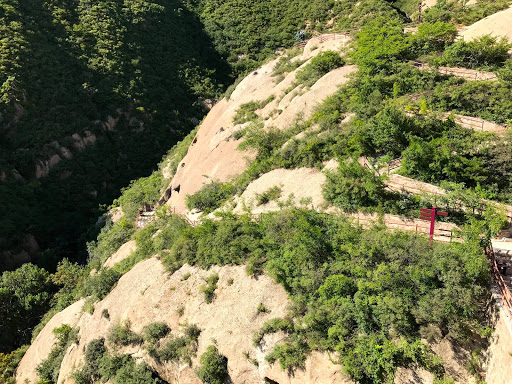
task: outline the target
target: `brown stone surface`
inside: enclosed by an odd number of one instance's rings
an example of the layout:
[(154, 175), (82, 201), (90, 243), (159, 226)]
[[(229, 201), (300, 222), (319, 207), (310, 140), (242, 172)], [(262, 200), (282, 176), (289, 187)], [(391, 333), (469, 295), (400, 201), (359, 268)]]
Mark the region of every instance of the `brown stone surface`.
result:
[(52, 318), (41, 331), (25, 354), (18, 367), (16, 375), (16, 383), (23, 384), (35, 384), (38, 380), (36, 369), (41, 362), (47, 358), (56, 342), (56, 339), (53, 330), (65, 324), (74, 327), (80, 319), (82, 306), (85, 300), (82, 299), (52, 317)]
[[(287, 92), (295, 80), (295, 75), (298, 69), (288, 74), (282, 79), (271, 75), (278, 60), (276, 58), (250, 74), (240, 82), (228, 100), (224, 99), (218, 102), (211, 110), (201, 125), (194, 141), (180, 165), (171, 183), (172, 192), (167, 204), (178, 213), (186, 213), (185, 196), (196, 192), (206, 183), (213, 181), (225, 182), (241, 174), (248, 167), (248, 162), (254, 159), (255, 153), (237, 151), (240, 140), (234, 140), (232, 135), (247, 125), (237, 125), (233, 123), (233, 118), (241, 105), (253, 101), (259, 102), (267, 100), (271, 95), (275, 98), (261, 110), (257, 111), (267, 129), (272, 126), (282, 129), (288, 128), (298, 117), (308, 118), (316, 105), (335, 92), (340, 85), (348, 80), (348, 75), (356, 71), (355, 66), (346, 66), (330, 72), (309, 89), (299, 88), (295, 91)], [(308, 60), (324, 50), (339, 50), (346, 45), (347, 40), (339, 38), (320, 43), (316, 50), (305, 49), (301, 59)]]
[(130, 256), (136, 249), (136, 240), (131, 240), (124, 244), (113, 254), (107, 259), (103, 265), (103, 267), (108, 268), (112, 268), (116, 264), (120, 262)]

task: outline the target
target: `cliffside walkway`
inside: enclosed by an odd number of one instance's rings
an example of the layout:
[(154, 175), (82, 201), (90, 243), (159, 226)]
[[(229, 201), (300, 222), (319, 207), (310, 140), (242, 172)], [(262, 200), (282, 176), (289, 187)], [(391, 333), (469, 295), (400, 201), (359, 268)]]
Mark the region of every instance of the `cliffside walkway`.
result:
[[(430, 229), (430, 223), (423, 220), (396, 215), (384, 214), (380, 218), (378, 214), (368, 214), (359, 212), (354, 214), (350, 215), (356, 222), (364, 228), (368, 228), (380, 223), (384, 225), (389, 229), (394, 230), (407, 231), (429, 235)], [(459, 239), (454, 236), (454, 230), (459, 229), (454, 223), (441, 222), (437, 222), (434, 231), (434, 241), (444, 242), (459, 241)]]
[[(492, 246), (485, 251), (488, 256), (497, 294), (502, 306), (507, 309), (507, 314), (512, 317), (512, 239), (492, 239)], [(404, 190), (410, 193), (415, 194), (429, 193), (437, 195), (444, 195), (447, 193), (444, 189), (428, 183), (422, 182), (396, 174), (391, 174), (385, 182), (387, 186), (390, 190), (399, 191)], [(450, 227), (445, 225), (451, 223), (438, 223), (441, 232), (437, 232), (438, 236), (435, 240), (442, 241), (449, 236), (447, 231)], [(508, 219), (512, 221), (512, 205), (503, 205)], [(406, 227), (402, 230), (412, 230)], [(438, 235), (445, 236), (440, 239)], [(424, 233), (423, 228), (419, 231)]]
[[(450, 75), (472, 81), (497, 80), (496, 74), (492, 72), (475, 70), (459, 67), (446, 67), (442, 66), (437, 68), (440, 73), (446, 75)], [(414, 61), (413, 66), (421, 70), (430, 69), (436, 68), (431, 66), (426, 63), (418, 61)]]
[(294, 47), (299, 48), (304, 48), (310, 40), (314, 39), (314, 38), (318, 39), (320, 43), (321, 43), (332, 40), (343, 39), (347, 39), (351, 37), (349, 33), (336, 33), (322, 34), (315, 32), (314, 32), (311, 38), (301, 41), (298, 42), (294, 44)]
[(495, 239), (497, 240), (492, 240), (492, 246), (486, 251), (491, 264), (491, 270), (495, 284), (496, 293), (502, 307), (507, 309), (507, 314), (512, 317), (512, 242), (503, 241)]
[[(509, 129), (508, 125), (501, 125), (495, 122), (482, 119), (482, 118), (457, 114), (453, 112), (446, 112), (441, 115), (441, 120), (446, 121), (450, 116), (454, 116), (454, 121), (463, 128), (470, 129), (477, 131), (490, 132), (494, 133), (498, 135), (502, 135)], [(415, 112), (407, 111), (406, 116), (413, 117), (418, 115)]]

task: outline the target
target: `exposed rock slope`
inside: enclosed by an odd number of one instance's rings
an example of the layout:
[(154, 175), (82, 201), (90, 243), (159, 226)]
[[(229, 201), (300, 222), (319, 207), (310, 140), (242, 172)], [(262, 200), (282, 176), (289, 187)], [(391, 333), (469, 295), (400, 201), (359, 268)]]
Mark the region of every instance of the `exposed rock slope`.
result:
[[(326, 98), (334, 93), (340, 85), (348, 80), (348, 76), (357, 69), (353, 66), (346, 66), (328, 73), (309, 89), (298, 86), (292, 90), (288, 90), (295, 80), (295, 75), (301, 67), (307, 65), (307, 61), (321, 52), (329, 50), (341, 50), (348, 42), (348, 38), (337, 35), (336, 39), (329, 40), (322, 43), (318, 38), (311, 39), (306, 46), (302, 55), (296, 59), (307, 60), (303, 65), (279, 81), (279, 77), (271, 76), (278, 59), (272, 61), (255, 71), (240, 82), (229, 99), (223, 99), (214, 106), (201, 125), (196, 137), (187, 154), (181, 163), (170, 185), (172, 192), (167, 204), (179, 213), (186, 212), (185, 196), (197, 192), (205, 182), (212, 180), (224, 182), (242, 173), (247, 167), (248, 162), (254, 158), (254, 154), (237, 150), (240, 141), (233, 138), (233, 134), (243, 127), (233, 123), (233, 118), (241, 105), (252, 101), (262, 102), (274, 96), (274, 100), (270, 102), (261, 110), (256, 112), (262, 117), (266, 128), (273, 126), (284, 130), (297, 118), (307, 119), (312, 113), (315, 107)], [(277, 111), (277, 116), (271, 117), (273, 111)]]
[(489, 34), (496, 37), (506, 37), (510, 40), (512, 40), (512, 8), (508, 8), (487, 17), (479, 21), (464, 29), (460, 34), (464, 39), (470, 41), (481, 36)]
[[(292, 378), (281, 370), (278, 363), (270, 367), (264, 359), (264, 351), (270, 350), (284, 336), (266, 337), (263, 350), (252, 345), (252, 333), (259, 330), (266, 320), (284, 316), (290, 303), (283, 288), (266, 275), (255, 278), (248, 277), (243, 266), (214, 267), (208, 271), (186, 265), (173, 274), (168, 274), (159, 260), (153, 258), (138, 264), (119, 280), (117, 285), (105, 299), (94, 305), (94, 314), (84, 313), (77, 317), (83, 302), (78, 302), (57, 315), (47, 324), (25, 356), (18, 371), (17, 383), (37, 383), (35, 368), (49, 353), (54, 342), (52, 330), (64, 323), (79, 327), (79, 344), (71, 346), (64, 357), (58, 383), (73, 383), (72, 372), (83, 365), (85, 348), (93, 339), (106, 338), (113, 325), (128, 320), (133, 331), (140, 333), (145, 325), (158, 321), (166, 322), (175, 334), (179, 334), (183, 323), (196, 324), (201, 330), (198, 344), (197, 357), (215, 340), (221, 353), (227, 357), (229, 373), (233, 383), (260, 383), (267, 377), (280, 383), (351, 383), (341, 372), (341, 367), (332, 363), (326, 355), (314, 352), (308, 359), (306, 371), (298, 371)], [(193, 369), (198, 363), (198, 357), (192, 359), (193, 367), (157, 364), (139, 347), (130, 347), (122, 351), (131, 354), (139, 360), (144, 360), (156, 370), (162, 378), (170, 382), (201, 384)], [(213, 303), (207, 305), (200, 287), (212, 273), (218, 273), (220, 279)], [(259, 366), (248, 360), (243, 352), (249, 352), (250, 357), (258, 360)], [(261, 302), (267, 309), (267, 313), (261, 313), (256, 309)], [(177, 311), (180, 306), (183, 310), (182, 316)], [(108, 311), (109, 319), (104, 316), (104, 311)], [(190, 278), (182, 279), (186, 274), (190, 274)]]

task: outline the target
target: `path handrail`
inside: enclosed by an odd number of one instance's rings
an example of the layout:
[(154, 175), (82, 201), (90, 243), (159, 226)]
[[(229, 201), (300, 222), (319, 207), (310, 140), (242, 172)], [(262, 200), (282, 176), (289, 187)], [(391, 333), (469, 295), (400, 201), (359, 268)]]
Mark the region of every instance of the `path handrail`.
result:
[(494, 281), (499, 290), (502, 300), (502, 304), (508, 308), (509, 314), (512, 314), (512, 294), (504, 279), (499, 270), (494, 250), (492, 244), (486, 248), (486, 253), (491, 263), (491, 270)]

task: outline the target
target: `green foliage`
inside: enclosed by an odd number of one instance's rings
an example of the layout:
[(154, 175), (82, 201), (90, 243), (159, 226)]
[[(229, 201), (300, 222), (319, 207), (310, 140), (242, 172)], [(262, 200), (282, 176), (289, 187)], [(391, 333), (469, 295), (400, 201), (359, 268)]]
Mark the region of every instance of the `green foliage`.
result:
[(256, 102), (250, 102), (241, 105), (233, 118), (233, 124), (242, 124), (246, 122), (258, 120), (258, 116), (255, 112), (260, 106), (260, 104)]
[(438, 65), (459, 66), (476, 69), (494, 70), (502, 66), (509, 57), (508, 51), (512, 46), (505, 37), (500, 39), (489, 35), (486, 35), (470, 41), (460, 40), (448, 47), (440, 58), (434, 59), (434, 63)]
[(502, 68), (497, 72), (498, 77), (507, 85), (510, 87), (512, 86), (512, 59), (509, 59), (504, 63)]
[(275, 66), (272, 73), (272, 77), (277, 77), (279, 78), (284, 76), (284, 74), (288, 73), (293, 71), (302, 65), (305, 62), (299, 59), (293, 59), (301, 53), (300, 49), (290, 49), (284, 55), (280, 57)]
[(468, 338), (473, 329), (480, 329), (485, 322), (479, 309), (488, 292), (489, 274), (487, 263), (482, 248), (488, 235), (486, 221), (474, 222), (464, 233), (465, 243), (437, 244), (431, 249), (424, 237), (402, 232), (389, 232), (379, 227), (364, 231), (341, 218), (303, 210), (292, 209), (261, 216), (261, 221), (255, 222), (244, 216), (238, 218), (228, 215), (220, 221), (206, 221), (201, 225), (183, 232), (164, 262), (175, 266), (186, 262), (207, 268), (212, 265), (241, 264), (251, 257), (260, 257), (262, 268), (288, 291), (298, 308), (293, 316), (300, 316), (296, 324), (290, 319), (275, 319), (267, 323), (254, 336), (254, 342), (257, 346), (265, 334), (280, 331), (289, 334), (290, 340), (276, 349), (269, 358), (272, 362), (279, 360), (287, 370), (302, 365), (309, 350), (321, 348), (340, 351), (340, 361), (361, 382), (385, 382), (391, 378), (397, 366), (407, 366), (416, 363), (434, 372), (437, 377), (442, 377), (442, 369), (434, 354), (422, 344), (420, 330), (429, 325), (438, 327), (442, 335), (461, 340)]
[(397, 9), (399, 4), (407, 1), (397, 1), (392, 3), (382, 0), (368, 0), (360, 2), (355, 0), (350, 0), (337, 5), (337, 9), (339, 7), (338, 13), (337, 28), (341, 30), (349, 29), (352, 33), (351, 29), (355, 29), (356, 31), (375, 20), (380, 18), (392, 22), (404, 22), (407, 20), (404, 13)]
[(91, 384), (98, 381), (105, 382), (111, 382), (115, 384), (164, 384), (165, 382), (158, 377), (145, 362), (138, 363), (129, 355), (111, 355), (107, 350), (102, 339), (95, 339), (87, 345), (85, 356), (85, 364), (81, 370), (74, 372), (73, 377), (77, 384)]
[(263, 205), (268, 203), (268, 202), (277, 200), (281, 197), (282, 191), (281, 187), (277, 186), (275, 186), (270, 188), (264, 192), (256, 195), (258, 205)]
[(499, 0), (495, 1), (487, 0), (480, 0), (475, 4), (464, 7), (463, 3), (456, 1), (440, 0), (432, 7), (425, 10), (423, 16), (423, 20), (429, 22), (443, 21), (446, 22), (451, 21), (457, 24), (469, 25), (473, 23), (508, 7), (510, 4), (510, 0)]
[[(0, 152), (0, 168), (8, 177), (0, 186), (0, 196), (5, 212), (0, 219), (3, 235), (0, 241), (0, 249), (18, 251), (18, 247), (26, 233), (33, 233), (41, 247), (40, 264), (52, 270), (63, 257), (82, 262), (86, 259), (84, 243), (95, 237), (99, 228), (94, 222), (104, 213), (100, 207), (111, 202), (130, 181), (149, 174), (165, 152), (193, 128), (192, 121), (203, 116), (205, 112), (197, 99), (217, 97), (229, 77), (229, 66), (216, 50), (198, 18), (178, 0), (163, 2), (159, 0), (118, 2), (103, 2), (91, 5), (86, 1), (57, 0), (47, 2), (10, 0), (0, 5), (0, 29), (5, 39), (0, 45), (0, 89), (2, 148)], [(141, 201), (152, 203), (159, 188), (159, 174), (140, 181), (122, 202), (132, 219)], [(61, 161), (51, 169), (47, 177), (35, 178), (36, 166), (43, 170), (50, 159)], [(1, 271), (14, 268), (4, 257), (0, 264)], [(82, 138), (89, 136), (97, 141), (83, 148)], [(169, 39), (168, 36), (182, 36), (178, 39)]]
[(310, 352), (310, 350), (307, 344), (304, 340), (294, 340), (292, 341), (287, 341), (283, 344), (279, 344), (266, 356), (266, 360), (271, 364), (278, 360), (282, 369), (291, 372), (297, 368), (305, 368), (306, 355)]
[(128, 187), (122, 189), (118, 202), (122, 209), (125, 217), (128, 221), (134, 221), (140, 208), (146, 205), (153, 206), (159, 199), (161, 194), (161, 190), (165, 183), (161, 171), (157, 171), (152, 173), (150, 176), (141, 178), (137, 180), (133, 180)]
[(385, 199), (385, 186), (381, 177), (377, 176), (370, 170), (364, 168), (355, 160), (350, 159), (345, 163), (340, 163), (336, 172), (327, 172), (327, 182), (324, 186), (323, 192), (325, 199), (346, 211), (356, 211), (361, 207), (375, 207)]
[(204, 286), (203, 284), (200, 288), (200, 291), (204, 293), (204, 295), (206, 303), (212, 303), (215, 297), (215, 293), (214, 293), (217, 288), (217, 283), (219, 279), (219, 278), (218, 274), (212, 274), (207, 278), (208, 285)]
[(253, 345), (258, 348), (264, 336), (267, 334), (275, 333), (281, 331), (288, 333), (292, 332), (294, 328), (293, 322), (288, 318), (281, 319), (277, 318), (275, 319), (269, 320), (265, 322), (260, 330), (254, 333), (253, 338)]
[[(460, 81), (451, 81), (433, 86), (434, 92), (425, 96), (429, 106), (435, 107), (436, 110), (445, 111), (451, 111), (465, 115), (480, 117), (486, 120), (494, 121), (500, 124), (507, 123), (512, 121), (512, 113), (510, 109), (512, 102), (508, 97), (510, 89), (506, 82), (496, 81), (471, 81), (463, 83)], [(462, 83), (454, 88), (454, 83)]]
[(23, 357), (29, 346), (25, 345), (15, 350), (8, 354), (0, 353), (0, 381), (4, 384), (15, 384), (14, 374), (20, 362)]
[(119, 346), (137, 345), (143, 343), (143, 337), (137, 334), (130, 329), (130, 322), (126, 322), (123, 324), (117, 324), (112, 327), (109, 333), (107, 340), (114, 345)]
[(351, 55), (354, 60), (358, 65), (361, 71), (371, 74), (376, 74), (382, 71), (389, 71), (394, 63), (399, 60), (403, 60), (409, 58), (410, 44), (406, 36), (403, 31), (403, 25), (398, 22), (381, 18), (365, 25), (357, 36), (357, 46)]
[(441, 51), (450, 46), (454, 41), (457, 35), (457, 30), (455, 26), (449, 23), (437, 21), (433, 23), (425, 22), (420, 24), (416, 33), (410, 37), (416, 54), (423, 54), (433, 52)]
[(176, 363), (184, 363), (191, 364), (191, 358), (195, 356), (197, 349), (197, 342), (201, 331), (195, 324), (186, 324), (183, 331), (183, 336), (179, 336), (171, 335), (162, 346), (155, 344), (158, 340), (154, 340), (148, 349), (150, 356), (155, 359), (159, 363), (173, 362)]
[(262, 303), (260, 303), (257, 308), (257, 312), (260, 313), (267, 313), (271, 311)]
[(155, 322), (150, 324), (149, 324), (143, 328), (143, 338), (145, 342), (151, 343), (155, 343), (169, 334), (171, 330), (167, 324), (162, 322)]
[(52, 330), (57, 340), (56, 344), (52, 349), (48, 357), (39, 364), (36, 370), (40, 380), (44, 383), (57, 383), (62, 361), (69, 346), (77, 341), (78, 330), (72, 328), (66, 324)]
[(227, 366), (228, 362), (227, 358), (221, 354), (219, 352), (216, 346), (210, 345), (205, 352), (201, 355), (200, 360), (201, 365), (197, 372), (198, 377), (206, 384), (223, 384), (229, 375)]
[(56, 290), (56, 286), (52, 283), (49, 273), (43, 269), (31, 264), (26, 264), (16, 270), (11, 272), (3, 272), (0, 276), (0, 351), (5, 352), (13, 351), (19, 344), (26, 344), (30, 342), (31, 330), (40, 321), (44, 314), (50, 307), (52, 295)]
[(479, 184), (483, 186), (491, 186), (495, 184), (508, 189), (508, 182), (499, 179), (503, 177), (491, 167), (495, 163), (492, 147), (484, 151), (476, 151), (477, 146), (486, 143), (491, 135), (474, 132), (463, 128), (446, 131), (441, 137), (429, 141), (418, 138), (414, 138), (409, 146), (403, 153), (402, 170), (404, 174), (413, 176), (426, 181), (436, 181), (447, 180), (457, 183), (463, 183), (468, 187), (474, 188)]
[(103, 298), (110, 292), (112, 288), (117, 282), (121, 276), (119, 272), (114, 269), (102, 269), (100, 272), (87, 279), (84, 283), (82, 291), (82, 296), (91, 296), (94, 298), (99, 300)]
[[(354, 12), (354, 5), (357, 1), (350, 1), (345, 3), (327, 2), (320, 0), (300, 0), (293, 2), (277, 0), (263, 0), (256, 2), (248, 2), (240, 0), (203, 0), (189, 3), (193, 10), (199, 14), (207, 32), (219, 52), (225, 56), (237, 74), (256, 69), (257, 63), (272, 54), (277, 49), (283, 47), (289, 47), (296, 42), (296, 32), (305, 29), (308, 21), (310, 30), (321, 30), (326, 28), (327, 21), (332, 18), (337, 20)], [(384, 7), (389, 17), (400, 18), (399, 13), (384, 1), (364, 1), (360, 8), (365, 8), (352, 18), (343, 20), (346, 26), (359, 26), (372, 11), (380, 14)]]
[(331, 51), (327, 51), (319, 54), (310, 60), (312, 61), (296, 73), (296, 78), (299, 84), (303, 84), (307, 87), (312, 85), (323, 76), (333, 70), (344, 65), (345, 63), (338, 53)]
[(91, 264), (99, 268), (114, 252), (118, 250), (120, 246), (129, 241), (134, 231), (134, 227), (131, 223), (124, 219), (115, 224), (108, 222), (106, 226), (102, 228), (102, 229), (98, 236), (96, 241), (87, 244), (89, 256), (92, 262)]
[(232, 184), (228, 183), (213, 182), (204, 184), (202, 188), (192, 195), (187, 195), (186, 200), (187, 209), (197, 209), (202, 211), (206, 214), (210, 213), (222, 206), (222, 205), (227, 199), (233, 195), (234, 191)]

